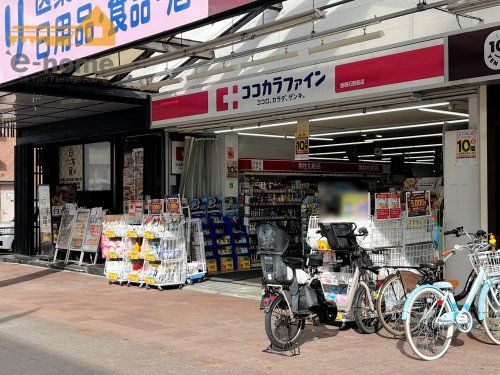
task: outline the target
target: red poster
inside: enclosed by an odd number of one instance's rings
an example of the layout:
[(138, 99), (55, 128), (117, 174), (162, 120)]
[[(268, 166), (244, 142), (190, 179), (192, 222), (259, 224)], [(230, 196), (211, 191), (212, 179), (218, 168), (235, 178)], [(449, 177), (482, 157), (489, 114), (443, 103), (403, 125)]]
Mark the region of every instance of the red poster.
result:
[(400, 193), (376, 193), (375, 196), (375, 218), (378, 220), (399, 219), (401, 215)]

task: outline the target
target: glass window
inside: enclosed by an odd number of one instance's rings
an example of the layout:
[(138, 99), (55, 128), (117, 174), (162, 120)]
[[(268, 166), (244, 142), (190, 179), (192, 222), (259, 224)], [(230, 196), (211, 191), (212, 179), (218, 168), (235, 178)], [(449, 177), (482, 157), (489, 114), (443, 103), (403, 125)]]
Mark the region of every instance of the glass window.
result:
[(86, 191), (100, 191), (111, 190), (111, 147), (110, 142), (101, 142), (99, 143), (85, 144), (84, 154), (85, 158), (84, 168), (85, 172), (85, 182), (84, 187)]

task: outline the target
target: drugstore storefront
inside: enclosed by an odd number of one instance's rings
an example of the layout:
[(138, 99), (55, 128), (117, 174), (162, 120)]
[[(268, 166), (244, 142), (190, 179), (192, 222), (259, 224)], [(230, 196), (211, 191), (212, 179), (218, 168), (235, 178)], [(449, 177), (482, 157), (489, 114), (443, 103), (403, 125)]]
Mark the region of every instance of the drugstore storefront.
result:
[[(300, 232), (303, 241), (304, 218), (298, 219), (301, 207), (292, 208), (303, 199), (305, 190), (318, 190), (317, 184), (326, 181), (348, 183), (372, 193), (372, 216), (375, 204), (373, 197), (378, 193), (409, 192), (405, 188), (412, 180), (424, 179), (421, 190), (429, 191), (430, 195), (441, 194), (436, 209), (440, 218), (440, 229), (458, 227), (496, 229), (492, 211), (487, 208), (493, 201), (492, 184), (493, 161), (489, 159), (492, 149), (488, 147), (486, 135), (492, 123), (487, 116), (487, 94), (497, 92), (496, 86), (483, 86), (492, 80), (477, 75), (461, 76), (459, 65), (466, 62), (460, 52), (465, 47), (458, 42), (465, 39), (461, 33), (434, 36), (425, 40), (385, 47), (331, 62), (305, 61), (301, 67), (275, 69), (247, 77), (243, 74), (172, 96), (160, 95), (153, 98), (152, 105), (153, 128), (166, 129), (170, 138), (177, 140), (187, 134), (190, 143), (187, 153), (196, 142), (212, 142), (216, 144), (221, 174), (220, 193), (222, 201), (238, 201), (240, 218), (249, 226), (249, 238), (253, 221), (260, 219), (279, 221), (293, 233)], [(461, 279), (464, 267), (469, 267), (467, 259), (457, 257), (449, 263), (448, 271), (451, 276)], [(211, 194), (187, 186), (187, 198), (198, 203)], [(198, 174), (191, 159), (184, 163), (184, 175)], [(282, 77), (291, 77), (302, 84), (287, 86)], [(298, 144), (305, 139), (309, 145), (305, 156)], [(343, 173), (346, 164), (362, 173)], [(481, 36), (490, 35), (497, 27), (483, 29)], [(427, 183), (432, 179), (438, 185), (433, 192)], [(381, 175), (366, 172), (380, 167)], [(291, 227), (292, 218), (300, 222), (296, 227)], [(218, 247), (214, 236), (209, 246)], [(215, 249), (214, 257), (222, 258), (227, 253), (217, 254)], [(181, 183), (181, 192), (186, 192), (186, 185)], [(238, 250), (232, 249), (232, 256), (238, 256)], [(292, 191), (300, 191), (299, 196), (292, 195)], [(263, 197), (267, 193), (273, 193), (272, 197)], [(482, 53), (480, 64), (485, 64)]]

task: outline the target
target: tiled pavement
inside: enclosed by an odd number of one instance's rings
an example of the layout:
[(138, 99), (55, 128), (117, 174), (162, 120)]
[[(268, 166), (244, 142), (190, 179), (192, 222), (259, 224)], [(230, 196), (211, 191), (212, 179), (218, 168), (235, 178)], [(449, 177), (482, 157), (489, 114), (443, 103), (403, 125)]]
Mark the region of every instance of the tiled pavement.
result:
[[(353, 331), (340, 331), (335, 327), (307, 327), (299, 356), (290, 357), (262, 352), (267, 345), (263, 324), (263, 314), (258, 310), (256, 298), (237, 298), (222, 294), (230, 294), (252, 296), (259, 286), (239, 285), (236, 292), (224, 283), (214, 284), (216, 280), (189, 288), (160, 291), (108, 285), (102, 277), (12, 264), (0, 264), (0, 374), (201, 374), (258, 374), (262, 373), (285, 374), (324, 373), (347, 374), (449, 374), (453, 373), (500, 374), (500, 348), (489, 344), (483, 334), (458, 335), (445, 358), (430, 363), (416, 360), (407, 343), (380, 335), (360, 335)], [(204, 288), (219, 294), (199, 293)]]

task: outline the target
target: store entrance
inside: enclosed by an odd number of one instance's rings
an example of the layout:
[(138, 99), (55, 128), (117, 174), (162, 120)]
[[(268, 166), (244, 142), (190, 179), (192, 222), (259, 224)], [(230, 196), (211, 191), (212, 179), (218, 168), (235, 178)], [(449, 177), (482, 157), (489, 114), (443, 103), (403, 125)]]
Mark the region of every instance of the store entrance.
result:
[[(230, 270), (260, 269), (255, 228), (261, 222), (269, 221), (284, 229), (291, 239), (290, 251), (297, 256), (304, 256), (311, 248), (307, 240), (311, 217), (325, 218), (346, 193), (365, 195), (368, 208), (365, 220), (373, 227), (375, 222), (385, 223), (406, 218), (428, 218), (425, 234), (412, 240), (418, 245), (424, 242), (433, 258), (439, 255), (438, 251), (444, 248), (442, 232), (446, 219), (446, 191), (453, 201), (458, 198), (445, 188), (448, 180), (452, 187), (460, 174), (459, 166), (477, 162), (477, 149), (469, 147), (477, 141), (477, 135), (469, 122), (469, 109), (475, 105), (475, 97), (460, 97), (354, 109), (349, 111), (329, 113), (325, 110), (290, 117), (259, 122), (241, 123), (241, 127), (220, 127), (213, 130), (223, 144), (224, 154), (237, 153), (239, 161), (238, 180), (229, 171), (224, 180), (227, 187), (237, 181), (238, 191), (227, 189), (222, 200), (232, 199), (238, 202), (238, 210), (231, 220), (245, 229), (244, 238), (240, 240), (231, 233), (219, 233), (232, 241), (218, 243), (217, 232), (207, 234), (206, 241), (209, 270), (215, 273), (227, 270), (224, 265), (230, 265)], [(299, 123), (306, 122), (309, 147), (306, 157), (297, 153), (295, 139)], [(337, 202), (329, 202), (331, 191), (340, 192)], [(465, 268), (465, 262), (460, 261), (455, 269)], [(457, 142), (468, 147), (456, 150)], [(232, 165), (226, 154), (225, 167)], [(233, 150), (235, 136), (237, 140), (237, 151)], [(339, 214), (342, 220), (342, 212), (338, 210), (332, 214)]]

